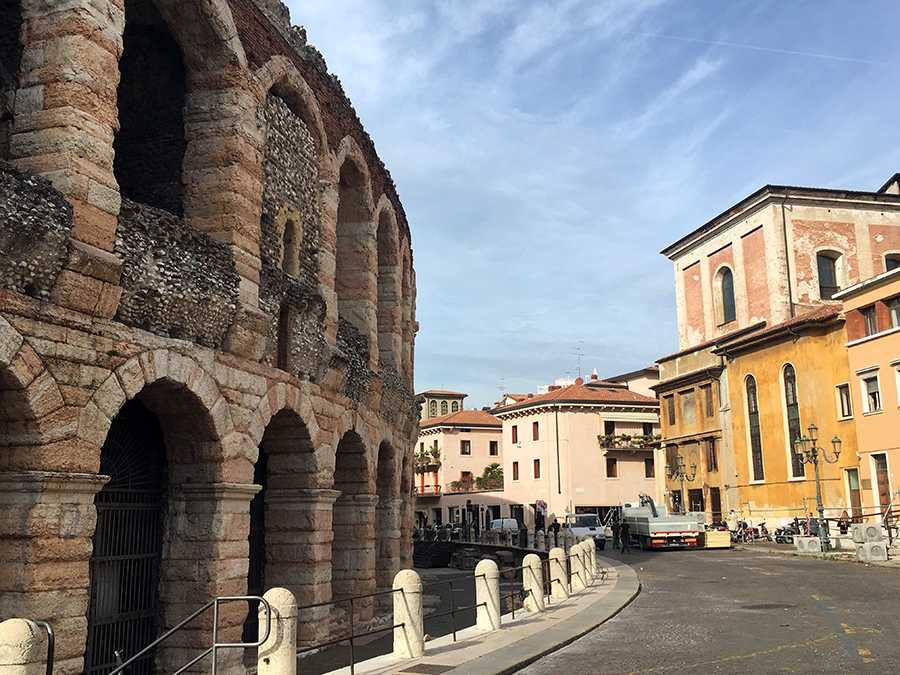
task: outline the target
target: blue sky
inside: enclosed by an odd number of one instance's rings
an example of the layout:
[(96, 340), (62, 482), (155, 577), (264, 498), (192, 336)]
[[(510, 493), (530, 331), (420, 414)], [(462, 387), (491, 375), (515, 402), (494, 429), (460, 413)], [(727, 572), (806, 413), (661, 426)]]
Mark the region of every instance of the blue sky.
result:
[(580, 349), (582, 374), (616, 375), (643, 367), (678, 349), (672, 264), (658, 252), (767, 183), (875, 191), (900, 168), (898, 76), (900, 72), (900, 4), (894, 2), (653, 0), (468, 0), (290, 0), (292, 23), (302, 26), (340, 80), (395, 181), (411, 226), (417, 283), (416, 391), (441, 388), (468, 393), (467, 407), (490, 405), (505, 391), (524, 394), (575, 372)]

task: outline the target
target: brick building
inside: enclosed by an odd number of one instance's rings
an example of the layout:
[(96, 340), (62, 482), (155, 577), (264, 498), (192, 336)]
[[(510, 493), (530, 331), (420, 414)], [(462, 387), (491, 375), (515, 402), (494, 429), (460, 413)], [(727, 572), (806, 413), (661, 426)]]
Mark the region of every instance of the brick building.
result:
[[(54, 3), (20, 0), (0, 8), (0, 533), (0, 616), (50, 620), (57, 632), (56, 673), (107, 672), (115, 648), (129, 655), (213, 597), (285, 586), (303, 606), (387, 588), (397, 570), (411, 564), (413, 450), (419, 414), (412, 395), (415, 289), (409, 228), (393, 182), (336, 79), (278, 0), (75, 0)], [(196, 654), (207, 633), (199, 627), (160, 650), (133, 672), (170, 672)], [(302, 643), (326, 636), (347, 621), (346, 604), (302, 611), (298, 638)], [(220, 614), (221, 640), (238, 640), (248, 609), (235, 603)], [(231, 650), (219, 658), (224, 673), (242, 673), (241, 655)], [(372, 602), (357, 604), (356, 620), (372, 616)]]

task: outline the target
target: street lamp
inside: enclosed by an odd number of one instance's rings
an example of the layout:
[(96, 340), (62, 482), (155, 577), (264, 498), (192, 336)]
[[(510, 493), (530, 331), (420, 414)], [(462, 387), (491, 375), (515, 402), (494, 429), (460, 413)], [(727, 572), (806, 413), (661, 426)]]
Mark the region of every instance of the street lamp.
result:
[(692, 481), (696, 478), (697, 466), (693, 461), (690, 465), (690, 474), (685, 469), (686, 466), (682, 454), (677, 454), (677, 466), (673, 471), (668, 462), (665, 466), (666, 475), (669, 481), (673, 481), (677, 478), (680, 479), (680, 485), (681, 507), (682, 513), (687, 513), (685, 509), (684, 480)]
[(819, 465), (820, 458), (829, 463), (834, 463), (838, 461), (841, 449), (841, 440), (836, 434), (832, 441), (834, 459), (828, 459), (825, 449), (816, 445), (818, 438), (818, 429), (814, 424), (810, 424), (808, 431), (809, 436), (804, 435), (794, 442), (795, 450), (803, 462), (813, 464), (815, 471), (817, 507), (818, 515), (818, 534), (821, 550), (825, 552), (831, 549), (831, 543), (825, 526), (824, 509), (821, 496)]

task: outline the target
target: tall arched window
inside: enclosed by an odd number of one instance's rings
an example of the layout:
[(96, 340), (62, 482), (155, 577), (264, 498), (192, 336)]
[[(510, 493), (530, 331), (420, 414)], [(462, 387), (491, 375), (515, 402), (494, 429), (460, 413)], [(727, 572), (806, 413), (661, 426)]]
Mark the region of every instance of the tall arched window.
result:
[(832, 299), (833, 295), (839, 291), (840, 287), (838, 281), (838, 266), (839, 254), (831, 252), (822, 252), (817, 255), (817, 266), (820, 295), (820, 299)]
[(753, 476), (753, 480), (760, 481), (764, 480), (764, 476), (763, 461), (761, 443), (759, 414), (756, 381), (752, 375), (747, 377), (746, 384), (746, 391), (748, 411), (751, 457)]
[(717, 325), (722, 325), (736, 320), (736, 307), (734, 289), (734, 281), (733, 272), (727, 267), (722, 267), (716, 275), (716, 285), (715, 289), (716, 301), (716, 321)]
[(790, 364), (784, 367), (783, 375), (788, 431), (788, 441), (790, 449), (792, 477), (803, 477), (805, 474), (802, 456), (796, 452), (794, 442), (801, 437), (801, 426), (800, 421), (795, 368)]
[(453, 401), (451, 407), (451, 412), (455, 412), (459, 411), (459, 402), (457, 401)]
[(446, 401), (442, 401), (441, 404), (441, 415), (448, 414), (448, 402)]
[(437, 401), (431, 400), (429, 406), (429, 417), (433, 417), (437, 416)]

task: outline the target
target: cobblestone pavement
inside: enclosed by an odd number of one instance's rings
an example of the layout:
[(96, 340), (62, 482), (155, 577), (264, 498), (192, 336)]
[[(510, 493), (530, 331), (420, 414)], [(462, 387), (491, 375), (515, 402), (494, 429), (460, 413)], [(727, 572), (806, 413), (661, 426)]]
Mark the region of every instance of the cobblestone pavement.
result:
[(742, 675), (782, 673), (833, 673), (892, 674), (900, 672), (900, 570), (829, 560), (820, 560), (760, 551), (704, 550), (696, 551), (635, 552), (624, 555), (607, 551), (603, 555), (623, 560), (637, 572), (643, 589), (634, 601), (615, 617), (582, 638), (518, 672), (522, 675), (554, 673), (601, 673), (605, 675), (738, 673)]

